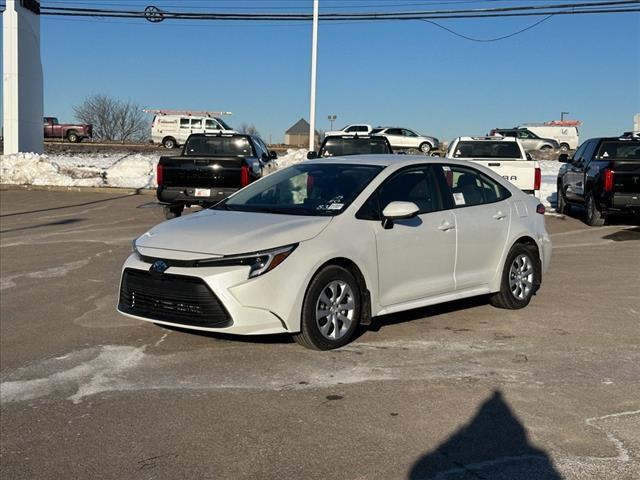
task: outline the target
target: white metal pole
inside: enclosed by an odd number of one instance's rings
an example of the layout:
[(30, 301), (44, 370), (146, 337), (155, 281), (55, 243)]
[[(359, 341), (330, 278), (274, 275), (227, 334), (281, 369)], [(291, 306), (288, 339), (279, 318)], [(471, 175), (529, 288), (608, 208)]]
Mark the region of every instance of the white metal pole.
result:
[(310, 151), (315, 150), (315, 118), (316, 96), (316, 86), (317, 54), (318, 19), (319, 15), (319, 0), (314, 0), (313, 13), (312, 53), (311, 66), (311, 80), (310, 103), (310, 117), (309, 148)]

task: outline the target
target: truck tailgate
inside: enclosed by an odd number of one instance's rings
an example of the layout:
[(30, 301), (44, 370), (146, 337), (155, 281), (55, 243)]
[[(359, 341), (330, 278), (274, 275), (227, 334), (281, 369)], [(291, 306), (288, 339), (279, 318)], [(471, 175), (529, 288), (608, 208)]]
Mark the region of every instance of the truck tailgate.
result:
[(534, 191), (535, 181), (535, 171), (538, 166), (537, 162), (528, 160), (504, 160), (500, 159), (492, 160), (480, 160), (472, 159), (473, 162), (486, 166), (507, 180), (508, 180), (521, 190)]
[(611, 168), (613, 171), (613, 193), (632, 194), (640, 194), (640, 160), (636, 159), (631, 159), (619, 160), (617, 159), (611, 163)]
[(244, 158), (230, 157), (194, 157), (183, 156), (179, 157), (161, 157), (159, 164), (161, 165), (163, 178), (163, 186), (168, 187), (239, 188), (241, 184), (241, 168), (244, 162)]

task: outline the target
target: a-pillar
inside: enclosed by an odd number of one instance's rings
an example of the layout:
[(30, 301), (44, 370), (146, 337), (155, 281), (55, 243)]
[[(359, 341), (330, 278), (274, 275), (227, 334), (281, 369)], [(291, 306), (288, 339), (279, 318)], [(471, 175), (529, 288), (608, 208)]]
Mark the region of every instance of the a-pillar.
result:
[(4, 154), (23, 152), (43, 153), (43, 77), (40, 53), (40, 26), (39, 3), (35, 0), (6, 0), (6, 9), (3, 14), (3, 110)]

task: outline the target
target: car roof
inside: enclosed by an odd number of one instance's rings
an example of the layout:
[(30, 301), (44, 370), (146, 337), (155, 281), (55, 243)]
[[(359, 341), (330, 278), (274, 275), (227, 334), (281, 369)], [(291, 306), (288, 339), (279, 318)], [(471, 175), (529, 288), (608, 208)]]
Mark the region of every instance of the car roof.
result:
[(519, 140), (515, 137), (490, 136), (473, 137), (469, 136), (458, 137), (458, 141), (488, 141), (511, 142), (516, 142)]
[(440, 157), (432, 157), (421, 155), (407, 155), (387, 154), (368, 155), (355, 155), (340, 157), (340, 156), (307, 160), (303, 164), (313, 164), (311, 163), (324, 164), (331, 163), (349, 165), (368, 165), (388, 167), (393, 165), (408, 166), (413, 164), (430, 163), (442, 163), (464, 165), (469, 166), (469, 162), (464, 160), (458, 160)]

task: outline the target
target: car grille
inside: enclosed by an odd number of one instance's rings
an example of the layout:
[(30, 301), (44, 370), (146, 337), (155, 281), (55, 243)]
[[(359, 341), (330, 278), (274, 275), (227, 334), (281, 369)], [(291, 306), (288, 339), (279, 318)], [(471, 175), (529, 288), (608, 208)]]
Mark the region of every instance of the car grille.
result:
[(220, 301), (202, 279), (188, 276), (165, 274), (158, 274), (140, 270), (126, 269), (123, 274), (118, 309), (123, 312), (149, 319), (194, 326), (209, 327), (225, 327), (232, 325), (232, 319)]

